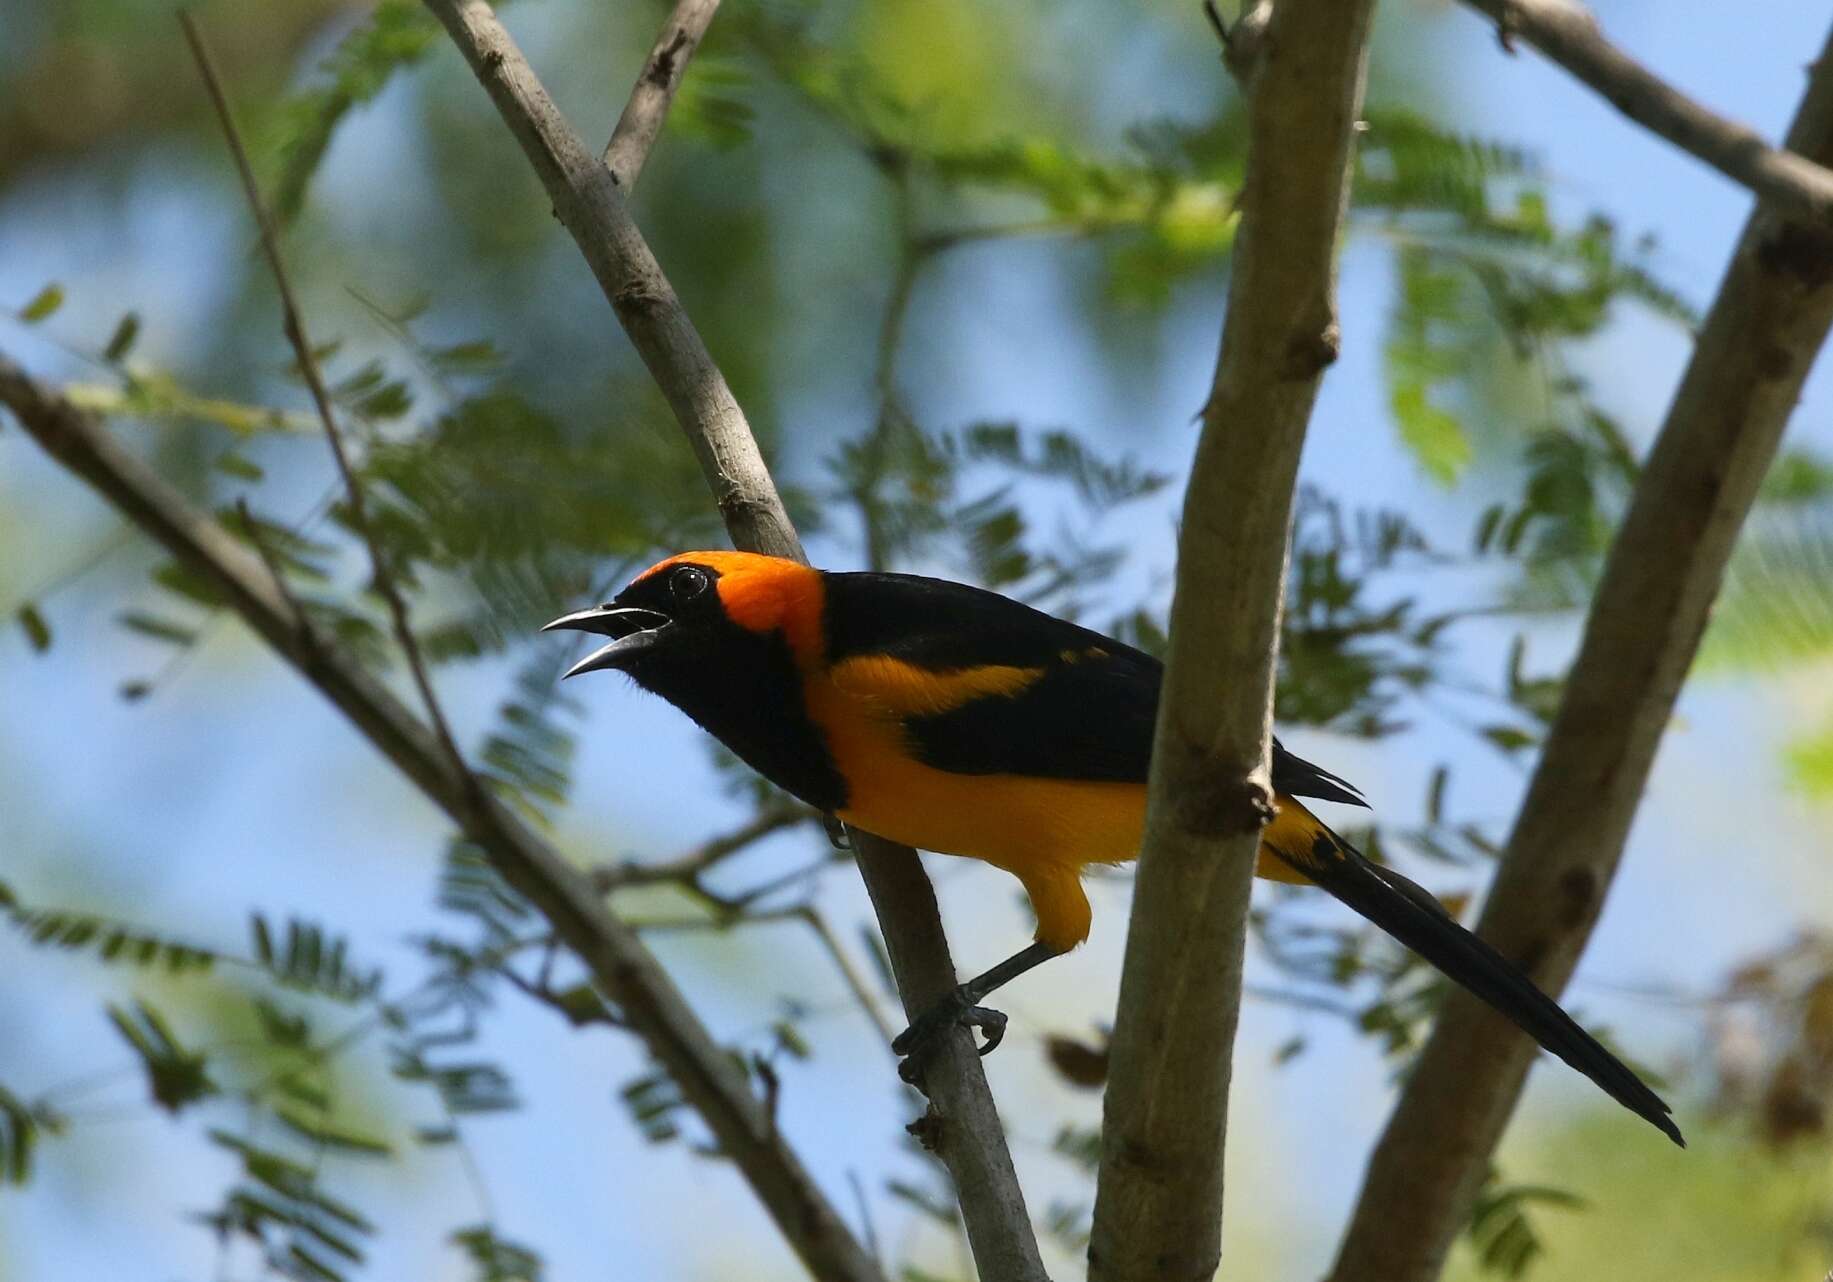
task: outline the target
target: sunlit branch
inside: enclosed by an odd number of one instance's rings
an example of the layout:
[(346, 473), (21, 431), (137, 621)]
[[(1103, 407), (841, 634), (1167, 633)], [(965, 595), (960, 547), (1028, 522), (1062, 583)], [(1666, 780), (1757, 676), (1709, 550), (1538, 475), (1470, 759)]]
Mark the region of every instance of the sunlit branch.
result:
[(1248, 80), (1249, 151), (1221, 350), (1183, 509), (1167, 663), (1154, 741), (1146, 829), (1137, 874), (1112, 1046), (1090, 1254), (1090, 1282), (1154, 1282), (1211, 1278), (1218, 1266), (1230, 1063), (1240, 1000), (1250, 884), (1261, 827), (1271, 813), (1267, 766), (1281, 604), (1299, 456), (1321, 378), (1336, 355), (1335, 262), (1347, 206), (1353, 146), (1362, 99), (1373, 0), (1279, 0)]
[[(1809, 370), (1833, 326), (1833, 236), (1819, 219), (1802, 219), (1797, 202), (1763, 198), (1747, 222), (1612, 546), (1576, 659), (1479, 924), (1479, 933), (1555, 996), (1569, 980), (1600, 913), (1652, 765), (1737, 538), (1772, 462)], [(1331, 1276), (1334, 1281), (1427, 1282), (1438, 1275), (1450, 1244), (1465, 1223), (1534, 1056), (1534, 1043), (1476, 1000), (1461, 992), (1450, 995), (1371, 1160), (1356, 1210)], [(1833, 46), (1831, 41), (1816, 63), (1786, 142), (1789, 149), (1815, 162), (1833, 162)]]
[(720, 0), (679, 0), (649, 54), (603, 155), (603, 161), (624, 187), (634, 186), (659, 134), (688, 66), (717, 10)]
[(1714, 112), (1661, 79), (1605, 37), (1594, 15), (1574, 0), (1464, 0), (1468, 5), (1495, 20), (1502, 46), (1512, 52), (1517, 38), (1527, 41), (1611, 103), (1628, 118), (1708, 164), (1768, 202), (1772, 210), (1833, 227), (1833, 171), (1792, 145), (1779, 150), (1749, 127)]

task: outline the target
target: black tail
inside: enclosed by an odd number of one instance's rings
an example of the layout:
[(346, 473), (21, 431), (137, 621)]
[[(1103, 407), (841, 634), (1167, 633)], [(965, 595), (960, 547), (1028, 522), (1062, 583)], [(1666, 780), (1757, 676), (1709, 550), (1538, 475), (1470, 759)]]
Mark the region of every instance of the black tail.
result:
[[(1514, 964), (1454, 920), (1428, 891), (1388, 868), (1371, 863), (1308, 813), (1317, 826), (1309, 851), (1287, 853), (1270, 839), (1266, 845), (1286, 863), (1388, 933), (1532, 1036), (1540, 1045), (1594, 1082), (1615, 1100), (1662, 1131), (1678, 1145), (1686, 1145), (1666, 1103), (1630, 1069), (1593, 1038)], [(1296, 804), (1281, 800), (1282, 811)]]

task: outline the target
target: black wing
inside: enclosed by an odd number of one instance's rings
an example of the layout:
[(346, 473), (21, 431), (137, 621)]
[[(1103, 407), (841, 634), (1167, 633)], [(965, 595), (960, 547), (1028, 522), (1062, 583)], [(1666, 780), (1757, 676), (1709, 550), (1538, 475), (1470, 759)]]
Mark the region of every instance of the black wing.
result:
[(913, 750), (920, 759), (937, 768), (965, 774), (1007, 773), (1092, 780), (1144, 781), (1148, 765), (1162, 666), (1140, 650), (989, 591), (938, 579), (896, 574), (829, 574), (827, 578), (827, 648), (831, 663), (857, 655), (882, 654), (936, 672), (957, 672), (992, 665), (1042, 669), (1043, 676), (1013, 696), (976, 699), (954, 709), (905, 721)]
[[(1015, 773), (1043, 777), (1143, 783), (1147, 776), (1163, 668), (1158, 660), (1134, 647), (990, 591), (919, 575), (827, 574), (827, 645), (830, 662), (861, 654), (883, 654), (938, 673), (994, 665), (1044, 669), (1042, 677), (1011, 697), (978, 699), (940, 714), (909, 719), (906, 724), (917, 757), (936, 768), (967, 774)], [(1366, 805), (1358, 792), (1344, 780), (1289, 753), (1275, 739), (1272, 771), (1275, 790), (1286, 794)]]

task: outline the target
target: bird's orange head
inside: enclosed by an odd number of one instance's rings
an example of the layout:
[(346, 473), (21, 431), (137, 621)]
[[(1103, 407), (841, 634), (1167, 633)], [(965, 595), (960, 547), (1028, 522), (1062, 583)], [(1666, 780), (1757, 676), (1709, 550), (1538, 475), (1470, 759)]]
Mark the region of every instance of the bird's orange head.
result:
[(602, 670), (621, 670), (646, 689), (667, 699), (771, 780), (810, 803), (834, 810), (845, 793), (824, 741), (809, 721), (801, 699), (804, 674), (822, 661), (824, 584), (821, 572), (787, 559), (740, 552), (698, 551), (671, 556), (641, 574), (609, 603), (557, 618), (545, 628), (594, 632), (611, 640), (572, 666), (566, 677)]
[(819, 655), (822, 594), (819, 571), (788, 559), (744, 552), (694, 551), (670, 556), (637, 576), (612, 602), (554, 619), (543, 630), (567, 629), (599, 633), (613, 640), (574, 665), (565, 676), (610, 669), (624, 670), (647, 686), (644, 675), (659, 665), (676, 667), (682, 659), (717, 660), (716, 650), (780, 638), (798, 660)]

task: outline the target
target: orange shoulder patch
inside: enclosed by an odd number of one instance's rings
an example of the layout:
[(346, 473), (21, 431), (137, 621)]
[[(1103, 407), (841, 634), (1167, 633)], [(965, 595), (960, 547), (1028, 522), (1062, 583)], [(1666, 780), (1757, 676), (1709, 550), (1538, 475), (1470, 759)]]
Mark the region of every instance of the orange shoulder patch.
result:
[(829, 678), (835, 687), (850, 695), (871, 702), (883, 711), (898, 716), (932, 716), (949, 711), (981, 698), (1014, 696), (1044, 676), (1044, 668), (988, 665), (944, 671), (923, 668), (886, 655), (865, 655), (844, 659), (830, 669)]

